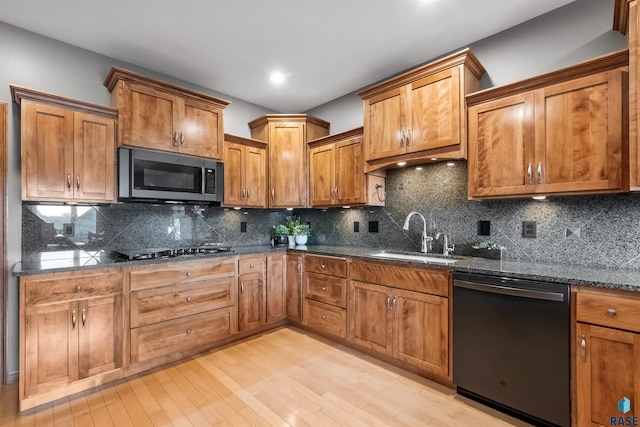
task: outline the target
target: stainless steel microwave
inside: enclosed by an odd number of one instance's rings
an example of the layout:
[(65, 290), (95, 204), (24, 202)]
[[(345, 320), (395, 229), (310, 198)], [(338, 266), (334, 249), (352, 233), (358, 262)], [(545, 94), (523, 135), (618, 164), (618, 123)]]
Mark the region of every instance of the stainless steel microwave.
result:
[(118, 199), (124, 201), (168, 201), (201, 202), (207, 203), (223, 201), (224, 183), (223, 163), (213, 160), (174, 154), (127, 148), (118, 148)]

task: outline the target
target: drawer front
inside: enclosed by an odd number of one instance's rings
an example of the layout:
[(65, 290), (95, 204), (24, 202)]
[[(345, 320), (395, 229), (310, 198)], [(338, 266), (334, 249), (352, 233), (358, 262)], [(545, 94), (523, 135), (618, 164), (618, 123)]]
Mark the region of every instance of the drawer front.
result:
[(303, 323), (309, 327), (325, 333), (341, 337), (346, 339), (346, 310), (341, 308), (307, 299), (304, 300)]
[(194, 282), (223, 277), (229, 277), (235, 275), (235, 259), (231, 257), (206, 259), (194, 261), (183, 261), (139, 267), (133, 267), (129, 273), (130, 283), (131, 290), (137, 290), (178, 284), (183, 283)]
[(131, 363), (137, 363), (174, 353), (178, 353), (209, 345), (236, 332), (238, 323), (234, 321), (234, 315), (237, 320), (237, 311), (232, 306), (222, 309), (132, 329), (131, 334)]
[(235, 277), (231, 277), (209, 281), (141, 290), (131, 292), (130, 309), (132, 328), (208, 311), (237, 304), (237, 289)]
[(311, 273), (307, 273), (305, 276), (305, 296), (314, 300), (323, 302), (346, 308), (346, 293), (347, 289), (346, 284), (346, 279), (337, 277)]
[(239, 261), (239, 274), (259, 273), (264, 271), (265, 267), (265, 260), (264, 256), (251, 256), (249, 257), (241, 257)]
[(346, 277), (346, 260), (339, 258), (311, 255), (305, 255), (304, 262), (305, 271), (315, 273), (330, 275), (340, 277)]
[(625, 298), (621, 296), (611, 296), (599, 293), (577, 292), (576, 297), (576, 317), (578, 321), (588, 323), (632, 331), (636, 332), (640, 332), (640, 300)]
[(355, 260), (351, 262), (350, 271), (350, 279), (369, 283), (373, 283), (407, 290), (447, 297), (449, 296), (449, 289), (452, 278), (452, 271), (443, 269), (415, 268), (382, 263)]
[(69, 274), (55, 274), (43, 276), (28, 276), (21, 278), (24, 292), (24, 304), (30, 305), (50, 303), (112, 295), (122, 293), (123, 283), (123, 274), (121, 269), (113, 269), (108, 272), (98, 273), (77, 272)]

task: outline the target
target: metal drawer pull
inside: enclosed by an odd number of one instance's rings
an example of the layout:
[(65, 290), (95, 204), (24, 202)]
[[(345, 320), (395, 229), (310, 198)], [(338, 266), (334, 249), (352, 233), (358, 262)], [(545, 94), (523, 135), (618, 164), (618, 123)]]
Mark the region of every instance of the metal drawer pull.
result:
[(192, 302), (192, 298), (190, 296), (186, 298), (186, 302), (188, 303)]
[(582, 362), (586, 362), (586, 336), (584, 335), (581, 336), (581, 341), (580, 345), (581, 349), (581, 356)]
[(244, 292), (244, 286), (242, 282), (240, 285), (240, 291), (242, 295)]
[(324, 286), (322, 287), (321, 288), (322, 291), (326, 291), (326, 287)]
[(386, 301), (387, 309), (387, 311), (390, 311), (391, 309), (390, 305), (391, 303), (391, 297), (389, 294)]
[(298, 263), (297, 267), (298, 273), (302, 274), (302, 264), (300, 263)]
[(180, 144), (182, 145), (184, 142), (184, 135), (181, 131), (180, 136)]
[(404, 129), (402, 132), (402, 136), (400, 142), (400, 148), (404, 148), (405, 138), (406, 138)]
[(533, 185), (533, 177), (532, 166), (532, 162), (528, 163), (527, 171), (528, 179), (528, 185)]
[(186, 333), (189, 335), (193, 332), (192, 331), (191, 329), (187, 329)]
[(392, 304), (392, 310), (395, 310), (396, 308), (396, 297), (394, 296)]
[(84, 306), (82, 309), (82, 326), (84, 327), (86, 323), (86, 309)]
[(188, 272), (185, 274), (189, 277), (192, 276), (192, 272), (188, 271), (190, 272)]
[(246, 189), (246, 197), (248, 201), (250, 198), (250, 189)]
[(67, 174), (67, 186), (70, 191), (71, 188), (71, 174)]
[(178, 144), (178, 133), (176, 132), (174, 132), (173, 143), (174, 146), (177, 146)]
[(617, 315), (617, 311), (614, 309), (612, 308), (610, 308), (606, 310), (606, 315), (610, 317), (616, 317)]
[(272, 201), (275, 201), (275, 189), (272, 189), (271, 191), (271, 195)]
[(80, 188), (80, 177), (81, 176), (77, 175), (76, 180), (77, 189), (79, 190)]
[(325, 320), (326, 319), (326, 315), (321, 315), (321, 319)]
[(241, 198), (244, 199), (246, 198), (246, 189), (242, 189), (242, 193)]
[(406, 148), (407, 147), (411, 146), (410, 145), (411, 133), (411, 129), (407, 129)]
[(75, 329), (76, 325), (76, 311), (74, 310), (72, 310), (72, 329)]

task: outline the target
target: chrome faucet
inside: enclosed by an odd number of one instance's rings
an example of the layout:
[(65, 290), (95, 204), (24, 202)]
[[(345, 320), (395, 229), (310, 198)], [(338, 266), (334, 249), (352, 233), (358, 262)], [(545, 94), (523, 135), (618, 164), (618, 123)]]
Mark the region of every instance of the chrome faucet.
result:
[(423, 223), (423, 229), (421, 241), (421, 247), (420, 252), (427, 253), (430, 249), (430, 244), (433, 239), (431, 236), (427, 235), (426, 226), (426, 220), (423, 215), (416, 211), (413, 211), (408, 214), (406, 218), (403, 226), (403, 230), (409, 230), (409, 221), (412, 216), (417, 215), (422, 219)]
[(440, 232), (436, 234), (435, 240), (437, 240), (442, 236), (444, 241), (443, 244), (443, 250), (442, 254), (446, 256), (450, 255), (455, 249), (455, 244), (451, 244), (451, 246), (449, 246), (449, 240), (446, 234)]

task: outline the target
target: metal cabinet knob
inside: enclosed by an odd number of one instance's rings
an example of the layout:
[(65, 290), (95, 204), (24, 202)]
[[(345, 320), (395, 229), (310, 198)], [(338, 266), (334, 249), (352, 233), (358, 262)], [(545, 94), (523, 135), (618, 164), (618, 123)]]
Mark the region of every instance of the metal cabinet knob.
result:
[(187, 329), (186, 333), (189, 335), (192, 334), (192, 330), (191, 329)]
[(191, 301), (192, 303), (192, 299), (190, 296), (186, 298), (186, 302), (190, 303)]
[(321, 266), (322, 269), (325, 269), (326, 267), (323, 263)]
[(82, 287), (80, 286), (76, 286), (75, 291), (76, 292), (80, 292), (82, 291)]
[(254, 268), (254, 264), (250, 264), (250, 268)]
[(617, 315), (617, 311), (614, 309), (612, 308), (610, 308), (606, 310), (606, 315), (610, 317), (616, 317)]
[(321, 315), (321, 319), (325, 320), (326, 319), (326, 315)]
[(321, 288), (322, 291), (326, 291), (326, 287), (324, 286), (322, 287)]
[(192, 276), (192, 272), (188, 272), (185, 274), (189, 277)]

